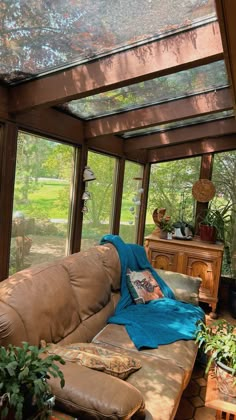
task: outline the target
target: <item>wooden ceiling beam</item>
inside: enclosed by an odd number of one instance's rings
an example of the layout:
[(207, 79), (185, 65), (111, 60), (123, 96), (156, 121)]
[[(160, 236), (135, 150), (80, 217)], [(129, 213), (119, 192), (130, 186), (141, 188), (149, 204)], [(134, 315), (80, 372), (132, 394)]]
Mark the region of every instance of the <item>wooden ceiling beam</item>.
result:
[(147, 44), (112, 55), (56, 73), (10, 88), (10, 95), (9, 108), (10, 112), (15, 113), (23, 112), (39, 106), (50, 106), (91, 95), (145, 80), (179, 71), (188, 68), (218, 60), (223, 58), (223, 50), (218, 22), (213, 22), (201, 27), (182, 32)]
[(153, 149), (159, 147), (163, 147), (175, 144), (191, 141), (198, 139), (204, 138), (215, 137), (219, 135), (225, 135), (230, 134), (236, 132), (236, 122), (234, 117), (222, 120), (206, 122), (206, 123), (190, 126), (178, 128), (164, 132), (142, 136), (125, 140), (124, 151), (126, 153), (141, 149)]
[(109, 117), (92, 120), (85, 123), (85, 137), (88, 138), (105, 135), (111, 133), (116, 134), (131, 130), (147, 127), (154, 125), (161, 124), (186, 118), (194, 117), (208, 113), (232, 108), (232, 98), (229, 88), (225, 88), (219, 90), (188, 97), (151, 106), (126, 112), (118, 115), (113, 115)]
[(236, 133), (231, 135), (214, 138), (197, 140), (192, 142), (159, 148), (154, 150), (149, 150), (148, 152), (147, 161), (150, 163), (154, 163), (190, 157), (212, 153), (226, 151), (235, 149), (236, 139)]
[(147, 162), (148, 151), (146, 150), (135, 150), (137, 151), (130, 152), (125, 154), (125, 158), (126, 160), (130, 160), (136, 162), (140, 164), (146, 164)]
[(115, 156), (123, 157), (124, 155), (124, 141), (123, 139), (118, 137), (111, 134), (111, 135), (107, 136), (103, 136), (90, 139), (87, 141), (87, 145), (89, 149), (91, 149), (105, 153), (107, 153), (111, 154)]
[(21, 114), (12, 119), (18, 124), (21, 129), (27, 129), (36, 133), (40, 133), (46, 136), (52, 137), (66, 141), (70, 142), (73, 144), (79, 145), (83, 144), (84, 140), (84, 127), (83, 122), (71, 116), (51, 108), (47, 110), (35, 110), (25, 114)]

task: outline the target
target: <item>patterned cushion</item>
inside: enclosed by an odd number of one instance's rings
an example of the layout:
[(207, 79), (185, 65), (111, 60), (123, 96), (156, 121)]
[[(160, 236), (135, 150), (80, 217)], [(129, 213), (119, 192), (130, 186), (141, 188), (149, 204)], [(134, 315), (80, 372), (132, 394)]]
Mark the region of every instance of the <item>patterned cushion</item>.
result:
[(157, 282), (149, 270), (139, 271), (132, 271), (128, 269), (127, 272), (127, 285), (132, 296), (136, 304), (148, 302), (152, 300), (158, 299), (163, 297), (163, 294)]
[[(133, 372), (141, 368), (141, 363), (134, 358), (122, 355), (122, 354), (114, 352), (92, 343), (77, 343), (63, 346), (49, 343), (45, 350), (50, 354), (58, 354), (66, 361), (70, 361), (89, 368), (101, 371), (120, 378), (121, 379), (125, 379)], [(42, 339), (41, 346), (45, 348), (46, 344)]]

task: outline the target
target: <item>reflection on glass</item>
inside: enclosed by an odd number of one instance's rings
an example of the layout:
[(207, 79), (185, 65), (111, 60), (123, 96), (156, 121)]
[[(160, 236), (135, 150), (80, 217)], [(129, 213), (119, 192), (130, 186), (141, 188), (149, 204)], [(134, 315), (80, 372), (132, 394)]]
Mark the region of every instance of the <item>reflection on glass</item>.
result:
[(86, 183), (86, 188), (83, 194), (84, 199), (83, 202), (83, 221), (82, 236), (81, 249), (85, 250), (94, 245), (98, 244), (103, 235), (111, 233), (113, 213), (113, 202), (115, 189), (116, 167), (116, 158), (88, 151), (88, 164), (97, 179)]
[(228, 85), (227, 75), (224, 60), (212, 63), (165, 76), (146, 81), (95, 95), (77, 100), (61, 105), (59, 108), (83, 119), (88, 119), (116, 113), (159, 103), (219, 88)]
[(70, 146), (65, 145), (29, 134), (20, 132), (18, 138), (17, 157), (14, 196), (14, 203), (10, 260), (10, 267), (9, 272), (12, 274), (25, 268), (43, 262), (49, 262), (67, 255), (67, 246), (69, 238), (71, 198), (71, 186), (74, 163), (74, 148)]
[(75, 62), (80, 63), (122, 49), (157, 38), (164, 35), (198, 25), (216, 16), (214, 0), (166, 0), (163, 4), (163, 0), (82, 0), (78, 1), (72, 0), (43, 1), (33, 0), (24, 1), (20, 0), (2, 0), (0, 8), (1, 26), (0, 78), (6, 81), (15, 81), (63, 66), (69, 65)]
[(193, 197), (192, 192), (192, 187), (195, 181), (199, 179), (201, 161), (201, 157), (194, 157), (185, 159), (155, 164), (151, 165), (151, 171), (149, 189), (145, 231), (145, 235), (150, 234), (156, 227), (152, 218), (153, 211), (157, 208), (166, 208), (166, 214), (170, 215), (173, 222), (184, 221), (195, 226), (195, 210), (196, 202)]
[(121, 209), (120, 230), (120, 235), (125, 242), (132, 243), (136, 243), (137, 238), (138, 228), (140, 209), (143, 193), (142, 186), (143, 170), (143, 166), (139, 164), (128, 161), (126, 161), (125, 166), (125, 171), (123, 188), (122, 205)]
[(222, 267), (222, 274), (236, 278), (236, 151), (227, 151), (229, 152), (218, 153), (214, 155), (212, 180), (216, 188), (216, 194), (211, 204), (212, 208), (219, 210), (221, 213), (227, 206), (229, 210), (225, 212), (224, 220), (225, 240), (224, 255)]
[(126, 132), (120, 137), (127, 139), (127, 138), (136, 137), (143, 135), (146, 135), (161, 132), (167, 131), (169, 130), (187, 126), (213, 121), (221, 119), (229, 118), (234, 116), (234, 111), (232, 110), (226, 110), (228, 111), (223, 111), (200, 116), (183, 120), (179, 120), (174, 122), (163, 124), (156, 126), (140, 129)]

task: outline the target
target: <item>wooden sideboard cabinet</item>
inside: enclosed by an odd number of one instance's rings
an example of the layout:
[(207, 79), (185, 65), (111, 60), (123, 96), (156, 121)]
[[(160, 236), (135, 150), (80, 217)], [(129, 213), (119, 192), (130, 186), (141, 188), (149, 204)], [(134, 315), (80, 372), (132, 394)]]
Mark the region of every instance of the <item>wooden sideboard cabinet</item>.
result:
[(208, 303), (212, 309), (211, 316), (212, 318), (216, 318), (216, 307), (218, 300), (218, 293), (224, 245), (222, 244), (211, 244), (203, 242), (199, 240), (179, 240), (173, 239), (171, 240), (161, 239), (154, 234), (151, 234), (145, 238), (145, 247), (148, 258), (153, 267), (156, 268), (177, 272), (201, 278), (202, 282), (200, 289), (199, 301)]

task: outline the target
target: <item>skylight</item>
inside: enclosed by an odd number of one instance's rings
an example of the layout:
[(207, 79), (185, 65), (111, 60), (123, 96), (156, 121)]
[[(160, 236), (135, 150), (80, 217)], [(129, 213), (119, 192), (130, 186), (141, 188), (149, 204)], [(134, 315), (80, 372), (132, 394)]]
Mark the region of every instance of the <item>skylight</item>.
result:
[(1, 36), (0, 61), (0, 80), (7, 82), (14, 82), (75, 64), (81, 63), (153, 40), (180, 30), (185, 30), (193, 26), (201, 25), (212, 19), (216, 19), (214, 0), (143, 0), (52, 0), (2, 0), (0, 7)]

